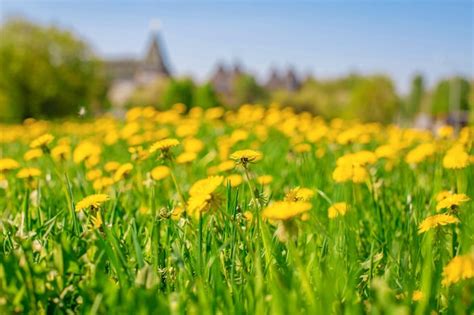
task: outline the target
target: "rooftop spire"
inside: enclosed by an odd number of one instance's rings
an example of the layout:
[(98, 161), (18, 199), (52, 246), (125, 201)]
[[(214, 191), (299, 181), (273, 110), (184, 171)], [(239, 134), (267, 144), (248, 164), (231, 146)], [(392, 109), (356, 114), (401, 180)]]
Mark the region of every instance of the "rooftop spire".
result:
[(167, 59), (163, 50), (163, 47), (159, 32), (160, 26), (160, 22), (157, 20), (152, 20), (150, 23), (151, 35), (151, 39), (144, 59), (142, 63), (142, 70), (148, 72), (154, 72), (160, 75), (166, 76), (170, 76), (169, 68), (167, 63)]

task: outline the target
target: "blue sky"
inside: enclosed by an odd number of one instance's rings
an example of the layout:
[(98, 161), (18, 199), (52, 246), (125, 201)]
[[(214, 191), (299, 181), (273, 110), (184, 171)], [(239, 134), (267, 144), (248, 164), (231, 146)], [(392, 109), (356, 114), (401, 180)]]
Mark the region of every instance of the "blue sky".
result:
[(149, 39), (150, 21), (158, 18), (162, 26), (162, 35), (173, 70), (179, 75), (191, 75), (200, 80), (209, 76), (218, 61), (233, 62), (237, 60), (248, 70), (265, 79), (272, 65), (284, 70), (291, 64), (302, 75), (310, 73), (320, 78), (335, 77), (351, 72), (366, 73), (381, 73), (389, 75), (394, 79), (400, 91), (405, 92), (414, 73), (420, 72), (425, 75), (429, 83), (448, 75), (457, 74), (474, 77), (473, 46), (473, 1), (311, 1), (307, 2), (293, 1), (161, 1), (156, 2), (148, 1), (8, 1), (2, 0), (0, 4), (0, 16), (2, 20), (11, 15), (21, 15), (42, 23), (53, 23), (71, 29), (92, 44), (97, 53), (106, 57), (129, 56), (141, 56)]

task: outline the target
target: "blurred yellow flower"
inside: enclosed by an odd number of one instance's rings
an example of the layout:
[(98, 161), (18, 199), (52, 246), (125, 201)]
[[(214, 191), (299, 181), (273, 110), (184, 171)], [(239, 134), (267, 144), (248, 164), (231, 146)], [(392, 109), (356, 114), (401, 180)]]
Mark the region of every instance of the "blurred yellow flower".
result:
[(312, 206), (311, 203), (305, 202), (278, 201), (270, 205), (263, 210), (262, 215), (265, 218), (272, 220), (284, 220), (282, 221), (288, 220), (294, 217), (304, 213), (310, 210)]
[(243, 150), (235, 151), (235, 152), (231, 154), (230, 159), (234, 160), (237, 164), (241, 164), (245, 166), (249, 163), (253, 163), (258, 161), (262, 159), (263, 156), (261, 152), (248, 149), (247, 150)]
[(423, 221), (420, 224), (418, 228), (418, 233), (421, 234), (439, 226), (443, 226), (449, 224), (454, 224), (460, 222), (457, 218), (451, 215), (447, 214), (436, 214), (438, 215), (433, 215), (428, 217)]
[(101, 191), (106, 188), (109, 187), (114, 184), (114, 180), (112, 178), (108, 177), (101, 177), (94, 180), (93, 185), (94, 190), (99, 191)]
[(133, 169), (133, 167), (132, 163), (126, 163), (122, 165), (115, 171), (113, 178), (115, 182), (117, 182), (123, 179), (130, 174)]
[(45, 147), (51, 143), (54, 139), (54, 137), (50, 134), (45, 134), (33, 140), (30, 144), (30, 148), (36, 148)]
[(119, 162), (115, 161), (108, 161), (104, 166), (104, 170), (110, 173), (114, 172), (119, 168), (121, 164)]
[(32, 178), (41, 176), (41, 170), (37, 168), (33, 168), (24, 168), (20, 169), (16, 176), (17, 178), (24, 179), (30, 179)]
[(449, 138), (452, 136), (454, 132), (454, 128), (453, 127), (448, 125), (443, 125), (445, 126), (442, 126), (437, 129), (437, 133), (440, 138), (445, 138), (443, 139)]
[(16, 169), (20, 167), (20, 165), (16, 160), (9, 158), (4, 158), (0, 159), (0, 172), (10, 171), (11, 170)]
[(442, 283), (444, 286), (448, 286), (457, 283), (462, 280), (470, 279), (474, 277), (474, 254), (471, 253), (466, 255), (454, 257), (443, 269), (443, 278)]
[(217, 167), (217, 170), (220, 172), (225, 172), (234, 169), (235, 165), (235, 162), (231, 160), (221, 162)]
[(470, 162), (470, 158), (468, 153), (464, 151), (464, 148), (459, 146), (455, 146), (446, 152), (445, 156), (443, 158), (443, 167), (447, 169), (461, 169), (466, 167), (469, 166)]
[(420, 301), (422, 300), (424, 296), (422, 292), (423, 291), (418, 290), (414, 290), (412, 296), (412, 300), (416, 302), (416, 301)]
[(273, 176), (269, 175), (264, 175), (257, 177), (257, 182), (261, 185), (266, 186), (264, 185), (269, 185), (273, 180)]
[(181, 143), (176, 139), (172, 138), (168, 138), (156, 142), (150, 147), (149, 152), (152, 153), (153, 153), (159, 150), (163, 152), (167, 151), (171, 148), (178, 146)]
[(60, 144), (52, 148), (51, 153), (52, 158), (56, 161), (64, 160), (68, 160), (70, 157), (71, 153), (71, 149), (69, 145), (67, 144)]
[(445, 208), (449, 208), (448, 209), (459, 206), (461, 204), (466, 202), (470, 200), (470, 199), (467, 195), (463, 194), (451, 194), (444, 196), (446, 197), (439, 201), (438, 202), (436, 209), (438, 211)]
[(43, 156), (43, 151), (40, 149), (31, 149), (24, 153), (23, 159), (26, 161), (29, 161), (37, 159)]
[(97, 211), (97, 213), (91, 217), (91, 221), (93, 228), (98, 229), (102, 226), (103, 222), (102, 218), (101, 213), (100, 211)]
[(405, 161), (409, 164), (418, 164), (422, 162), (426, 159), (434, 154), (436, 150), (435, 145), (431, 143), (424, 143), (419, 145), (415, 148), (408, 152), (408, 153), (405, 158)]
[(152, 179), (158, 181), (163, 179), (169, 176), (170, 175), (170, 171), (169, 167), (165, 166), (158, 166), (154, 168), (153, 168), (150, 174)]
[(453, 193), (450, 191), (445, 190), (443, 191), (442, 191), (437, 194), (435, 198), (437, 202), (439, 202), (448, 197), (449, 195), (450, 197)]
[(296, 144), (293, 148), (293, 151), (297, 153), (303, 153), (310, 152), (311, 150), (311, 145), (306, 143), (298, 143), (300, 144)]
[(196, 138), (187, 138), (183, 140), (183, 146), (185, 151), (187, 152), (191, 152), (198, 153), (204, 149), (204, 143), (200, 140)]
[(243, 180), (242, 176), (238, 174), (232, 174), (228, 176), (227, 176), (225, 180), (226, 184), (228, 181), (231, 187), (235, 187), (240, 186)]
[(328, 212), (328, 218), (332, 219), (337, 217), (340, 216), (344, 216), (346, 213), (348, 209), (348, 205), (344, 202), (337, 202), (339, 203), (334, 203), (333, 205), (329, 207)]
[(94, 194), (86, 197), (79, 201), (76, 205), (75, 209), (77, 212), (82, 211), (88, 209), (97, 209), (105, 202), (111, 199), (110, 198), (107, 194)]
[(196, 181), (191, 187), (189, 191), (189, 192), (191, 196), (202, 195), (212, 194), (223, 182), (225, 177), (221, 176), (210, 176), (210, 177)]
[(314, 195), (314, 191), (308, 188), (301, 187), (297, 187), (292, 189), (285, 195), (284, 200), (285, 201), (294, 201), (292, 202), (301, 201), (309, 201)]
[(86, 174), (86, 179), (89, 181), (93, 181), (100, 177), (101, 177), (102, 173), (103, 172), (99, 169), (95, 169), (88, 171)]
[(193, 161), (197, 158), (197, 154), (193, 152), (184, 152), (177, 156), (176, 161), (179, 164), (185, 164), (189, 163)]

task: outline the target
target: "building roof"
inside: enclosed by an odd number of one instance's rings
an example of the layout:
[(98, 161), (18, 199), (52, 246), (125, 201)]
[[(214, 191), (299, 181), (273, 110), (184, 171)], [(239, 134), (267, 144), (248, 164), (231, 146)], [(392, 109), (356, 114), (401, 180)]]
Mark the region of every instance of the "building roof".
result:
[(154, 31), (151, 35), (151, 39), (145, 57), (142, 61), (141, 66), (141, 70), (147, 71), (152, 71), (158, 73), (163, 76), (170, 76), (171, 74), (167, 61), (160, 36), (158, 32)]

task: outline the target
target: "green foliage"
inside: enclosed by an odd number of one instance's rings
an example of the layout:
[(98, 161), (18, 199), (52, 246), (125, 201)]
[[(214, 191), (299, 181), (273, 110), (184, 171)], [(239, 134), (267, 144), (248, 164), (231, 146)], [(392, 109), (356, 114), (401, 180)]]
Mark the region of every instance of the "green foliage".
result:
[(330, 118), (343, 117), (365, 121), (376, 121), (387, 122), (392, 120), (398, 109), (399, 103), (393, 84), (390, 79), (384, 76), (372, 76), (364, 77), (356, 75), (351, 75), (346, 77), (333, 80), (320, 81), (313, 79), (306, 80), (298, 91), (294, 92), (280, 91), (273, 93), (272, 97), (273, 101), (289, 106), (293, 106), (298, 110), (305, 110)]
[(267, 99), (267, 93), (263, 87), (259, 85), (255, 78), (248, 74), (243, 74), (234, 79), (233, 85), (233, 89), (234, 99), (233, 98), (234, 105), (240, 105), (248, 103), (252, 103), (265, 102)]
[(459, 111), (457, 110), (465, 111), (469, 110), (469, 102), (470, 84), (466, 79), (459, 77), (455, 77), (450, 79), (440, 81), (434, 90), (432, 98), (431, 113), (436, 116), (445, 115), (451, 111)]
[(194, 98), (194, 106), (198, 106), (203, 108), (205, 109), (218, 106), (220, 105), (220, 102), (216, 93), (213, 87), (210, 83), (207, 83), (200, 86), (199, 86), (195, 89)]
[(389, 78), (382, 76), (374, 76), (372, 77), (364, 78), (353, 88), (349, 104), (348, 111), (344, 114), (348, 118), (356, 118), (362, 121), (368, 121), (391, 122), (399, 109), (399, 101), (394, 88), (393, 84)]
[(412, 121), (416, 115), (416, 114), (420, 112), (422, 103), (423, 97), (425, 93), (425, 86), (423, 76), (418, 74), (413, 79), (411, 83), (411, 88), (410, 93), (407, 98), (403, 103), (403, 107), (401, 109), (402, 113), (401, 114), (404, 119), (408, 121)]
[(91, 108), (92, 104), (104, 97), (105, 93), (105, 81), (102, 76), (101, 65), (93, 55), (86, 43), (76, 38), (72, 33), (53, 27), (47, 27), (39, 26), (23, 20), (9, 20), (0, 28), (0, 92), (2, 96), (0, 103), (0, 119), (23, 119), (27, 117), (59, 117), (77, 112), (82, 107)]
[(162, 106), (164, 109), (168, 109), (172, 106), (177, 103), (182, 103), (189, 107), (191, 107), (194, 103), (194, 93), (195, 85), (191, 79), (186, 78), (184, 79), (173, 79), (169, 82), (168, 86), (165, 90), (162, 100)]

